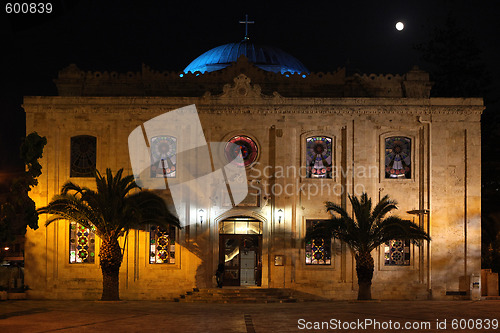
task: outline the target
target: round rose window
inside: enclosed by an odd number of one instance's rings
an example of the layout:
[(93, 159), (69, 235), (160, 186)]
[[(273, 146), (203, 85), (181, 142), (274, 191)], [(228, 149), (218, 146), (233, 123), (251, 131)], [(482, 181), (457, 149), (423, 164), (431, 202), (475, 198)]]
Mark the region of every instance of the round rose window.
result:
[(241, 150), (244, 166), (247, 167), (253, 164), (257, 160), (258, 154), (258, 147), (254, 140), (247, 136), (234, 136), (229, 140), (225, 147), (225, 156), (229, 162), (233, 161)]

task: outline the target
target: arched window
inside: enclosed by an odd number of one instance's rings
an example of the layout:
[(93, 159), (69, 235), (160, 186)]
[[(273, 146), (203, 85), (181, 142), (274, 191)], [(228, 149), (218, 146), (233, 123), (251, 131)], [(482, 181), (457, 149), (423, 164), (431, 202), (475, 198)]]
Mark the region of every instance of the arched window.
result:
[(306, 178), (332, 178), (332, 138), (324, 136), (314, 136), (306, 138)]
[(84, 135), (79, 136), (75, 136), (71, 138), (71, 156), (70, 177), (93, 177), (96, 167), (96, 137), (92, 136)]
[(95, 229), (93, 228), (90, 229), (86, 227), (75, 222), (70, 222), (69, 245), (69, 260), (71, 264), (84, 263), (95, 263)]
[[(331, 238), (318, 238), (308, 241), (305, 245), (305, 261), (306, 265), (331, 265)], [(306, 229), (313, 227), (314, 225), (323, 220), (306, 220)]]
[(385, 139), (385, 178), (390, 179), (411, 179), (411, 138), (400, 136), (393, 136)]
[(164, 177), (171, 178), (176, 178), (176, 171), (177, 167), (176, 163), (177, 145), (177, 139), (174, 137), (165, 135), (163, 136), (158, 136), (151, 138), (151, 178), (160, 178)]
[(159, 226), (150, 226), (150, 264), (175, 264), (175, 227), (168, 227), (164, 228)]

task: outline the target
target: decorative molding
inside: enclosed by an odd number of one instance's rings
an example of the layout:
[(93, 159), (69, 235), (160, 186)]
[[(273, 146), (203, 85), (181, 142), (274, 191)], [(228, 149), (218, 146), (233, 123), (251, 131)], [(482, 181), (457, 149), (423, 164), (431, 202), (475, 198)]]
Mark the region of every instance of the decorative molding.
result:
[(347, 115), (376, 115), (380, 114), (412, 116), (423, 115), (449, 115), (472, 116), (480, 115), (485, 108), (480, 98), (433, 98), (429, 99), (405, 98), (298, 98), (284, 97), (275, 92), (272, 96), (266, 95), (261, 92), (259, 85), (252, 85), (250, 78), (241, 73), (234, 81), (234, 85), (226, 85), (221, 95), (212, 95), (208, 92), (202, 97), (65, 97), (61, 96), (51, 97), (25, 97), (23, 107), (27, 113), (69, 113), (73, 114), (84, 113), (92, 114), (96, 113), (109, 114), (121, 113), (137, 116), (143, 115), (150, 118), (155, 115), (160, 114), (192, 104), (196, 104), (199, 114), (324, 114)]
[(220, 96), (220, 98), (240, 98), (244, 97), (251, 98), (261, 98), (264, 96), (261, 92), (261, 88), (258, 84), (252, 85), (250, 83), (252, 80), (242, 73), (233, 79), (235, 85), (226, 84), (223, 88), (223, 92)]
[[(482, 114), (483, 107), (477, 108), (467, 108), (459, 109), (451, 107), (426, 108), (422, 107), (415, 107), (409, 110), (401, 109), (393, 109), (393, 107), (389, 107), (373, 109), (369, 109), (359, 106), (354, 107), (338, 106), (302, 106), (304, 105), (292, 106), (288, 105), (282, 106), (267, 106), (252, 110), (252, 106), (242, 106), (241, 104), (223, 105), (207, 108), (202, 105), (197, 105), (199, 114), (308, 114), (354, 115), (402, 115), (407, 116), (430, 115), (445, 115), (477, 116)], [(115, 105), (111, 104), (99, 106), (65, 106), (63, 105), (42, 107), (44, 106), (34, 107), (24, 104), (26, 113), (52, 113), (87, 114), (114, 114), (125, 113), (136, 116), (143, 115), (147, 118), (177, 109), (190, 104), (179, 104), (168, 106), (152, 106), (146, 109), (137, 110), (137, 108)]]
[(256, 84), (251, 84), (251, 79), (244, 74), (240, 74), (233, 79), (234, 84), (228, 84), (224, 85), (223, 89), (223, 93), (217, 96), (213, 96), (208, 90), (203, 96), (204, 99), (221, 100), (233, 101), (233, 104), (235, 99), (237, 104), (240, 104), (241, 99), (250, 99), (259, 100), (262, 102), (265, 100), (270, 101), (274, 104), (282, 104), (287, 100), (281, 96), (278, 92), (274, 91), (272, 95), (267, 95), (263, 94), (260, 85)]

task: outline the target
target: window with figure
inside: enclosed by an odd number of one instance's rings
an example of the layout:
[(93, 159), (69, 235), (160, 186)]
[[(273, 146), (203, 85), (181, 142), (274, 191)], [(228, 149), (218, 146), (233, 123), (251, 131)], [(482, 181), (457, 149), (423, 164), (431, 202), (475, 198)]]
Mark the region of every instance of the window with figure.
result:
[[(305, 261), (306, 265), (331, 265), (331, 238), (317, 238), (306, 242), (305, 247)], [(312, 227), (321, 220), (306, 220), (306, 229)]]
[(151, 226), (150, 229), (150, 261), (149, 259), (150, 264), (175, 264), (175, 227), (169, 227)]
[(90, 229), (86, 227), (75, 222), (70, 222), (69, 245), (69, 261), (71, 264), (84, 263), (95, 263), (95, 228)]
[(160, 178), (164, 177), (169, 178), (176, 178), (176, 167), (177, 140), (175, 137), (164, 135), (166, 136), (158, 136), (151, 138), (151, 178)]
[(397, 136), (385, 138), (385, 178), (390, 179), (411, 179), (411, 139), (406, 137)]
[(410, 266), (410, 244), (409, 240), (391, 240), (385, 244), (384, 255), (384, 266)]
[(71, 138), (71, 156), (70, 177), (93, 177), (96, 169), (96, 137), (92, 136), (84, 135), (76, 136)]
[(324, 136), (315, 136), (306, 138), (306, 178), (332, 178), (332, 138)]

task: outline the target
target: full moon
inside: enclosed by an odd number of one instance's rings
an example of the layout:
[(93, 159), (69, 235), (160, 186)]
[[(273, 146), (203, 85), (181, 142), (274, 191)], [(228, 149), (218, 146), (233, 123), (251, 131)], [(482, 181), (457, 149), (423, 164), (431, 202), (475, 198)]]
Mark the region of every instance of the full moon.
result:
[(397, 22), (395, 26), (398, 31), (402, 31), (404, 28), (404, 24), (401, 22)]

